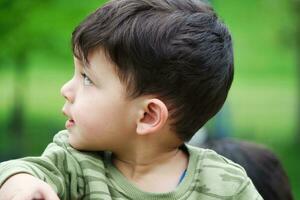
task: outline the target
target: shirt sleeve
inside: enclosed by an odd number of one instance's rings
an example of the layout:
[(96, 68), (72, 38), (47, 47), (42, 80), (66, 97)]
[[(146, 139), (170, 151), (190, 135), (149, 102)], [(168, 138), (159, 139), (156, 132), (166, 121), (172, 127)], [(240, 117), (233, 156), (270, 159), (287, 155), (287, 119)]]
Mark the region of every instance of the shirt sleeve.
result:
[(241, 185), (240, 189), (239, 189), (235, 198), (233, 199), (240, 200), (263, 200), (263, 199), (253, 184), (251, 180), (247, 177), (247, 178), (243, 185)]
[(7, 161), (0, 164), (0, 186), (10, 177), (16, 174), (21, 173), (27, 173), (42, 180), (50, 185), (56, 192), (61, 199), (79, 199), (81, 195), (83, 188), (77, 188), (79, 184), (77, 184), (80, 179), (81, 174), (81, 169), (77, 161), (72, 155), (71, 151), (77, 151), (68, 144), (67, 131), (62, 131), (54, 137), (53, 143), (48, 145), (43, 154), (39, 157), (25, 157), (25, 158)]

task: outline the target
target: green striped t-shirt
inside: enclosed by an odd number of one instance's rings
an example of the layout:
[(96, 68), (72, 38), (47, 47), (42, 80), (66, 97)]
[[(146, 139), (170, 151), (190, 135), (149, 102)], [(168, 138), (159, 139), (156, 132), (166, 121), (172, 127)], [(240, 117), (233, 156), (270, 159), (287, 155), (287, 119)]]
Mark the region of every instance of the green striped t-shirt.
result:
[(85, 152), (79, 151), (71, 147), (68, 142), (68, 131), (60, 131), (54, 138), (53, 143), (49, 144), (43, 154), (39, 157), (30, 157), (4, 162), (0, 164), (0, 187), (8, 177), (21, 172), (28, 173), (48, 183), (57, 193), (62, 200), (75, 200), (79, 199), (92, 200), (122, 200), (126, 199), (141, 200), (226, 200), (261, 200), (262, 198), (259, 194), (246, 174), (243, 168), (210, 150), (200, 149), (186, 145), (189, 156), (189, 162), (185, 177), (175, 190), (167, 193), (151, 193), (142, 191), (126, 179), (116, 167), (112, 164), (109, 153), (103, 152)]

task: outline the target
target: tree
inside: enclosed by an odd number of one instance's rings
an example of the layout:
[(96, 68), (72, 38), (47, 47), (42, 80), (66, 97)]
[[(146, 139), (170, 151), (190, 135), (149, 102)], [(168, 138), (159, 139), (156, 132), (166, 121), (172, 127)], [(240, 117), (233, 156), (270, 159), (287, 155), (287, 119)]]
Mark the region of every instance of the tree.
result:
[[(298, 86), (298, 98), (300, 97), (300, 58), (300, 11), (299, 13), (300, 7), (300, 0), (294, 0), (292, 1), (294, 10), (295, 18), (295, 30), (296, 48), (296, 54), (297, 64)], [(300, 99), (298, 99), (297, 111), (297, 143), (300, 143)]]
[(34, 0), (27, 1), (19, 0), (2, 0), (0, 3), (0, 43), (1, 47), (0, 56), (1, 61), (0, 68), (12, 68), (14, 72), (13, 101), (8, 123), (8, 132), (17, 138), (21, 137), (24, 131), (24, 100), (27, 89), (27, 81), (28, 79), (26, 75), (28, 71), (30, 56), (36, 52), (43, 52), (47, 53), (53, 57), (65, 57), (69, 56), (70, 52), (69, 46), (71, 33), (75, 25), (78, 24), (87, 13), (99, 6), (100, 2), (96, 0), (91, 0), (87, 2), (76, 0), (67, 0), (63, 1), (57, 0), (46, 0), (42, 1)]
[(34, 30), (32, 27), (28, 26), (26, 22), (28, 19), (30, 12), (36, 9), (39, 5), (32, 1), (21, 1), (19, 0), (13, 1), (6, 0), (1, 2), (0, 7), (0, 11), (1, 15), (0, 20), (1, 27), (0, 32), (0, 42), (2, 46), (2, 50), (0, 55), (0, 59), (7, 62), (11, 64), (5, 67), (14, 67), (15, 76), (13, 93), (13, 103), (12, 110), (8, 126), (9, 131), (18, 137), (22, 134), (23, 128), (23, 121), (22, 119), (24, 110), (23, 103), (24, 96), (26, 89), (26, 73), (27, 69), (28, 55), (31, 52), (27, 50), (35, 46), (36, 41), (32, 42), (29, 38), (34, 37)]

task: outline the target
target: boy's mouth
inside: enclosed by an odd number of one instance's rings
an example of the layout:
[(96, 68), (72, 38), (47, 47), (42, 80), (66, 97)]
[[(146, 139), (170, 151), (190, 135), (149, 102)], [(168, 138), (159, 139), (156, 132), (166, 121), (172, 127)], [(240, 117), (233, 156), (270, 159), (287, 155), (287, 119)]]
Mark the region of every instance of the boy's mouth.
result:
[(72, 119), (68, 119), (70, 120), (67, 120), (65, 125), (66, 129), (68, 129), (72, 128), (75, 124), (74, 120)]

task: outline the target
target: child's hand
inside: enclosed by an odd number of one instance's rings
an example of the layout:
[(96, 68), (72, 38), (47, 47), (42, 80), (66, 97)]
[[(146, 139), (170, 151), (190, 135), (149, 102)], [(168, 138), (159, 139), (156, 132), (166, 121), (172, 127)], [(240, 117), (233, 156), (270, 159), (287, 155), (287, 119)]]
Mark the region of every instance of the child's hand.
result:
[(31, 200), (35, 199), (52, 200), (59, 200), (58, 196), (57, 195), (54, 191), (48, 184), (44, 182), (39, 179), (32, 176), (31, 175), (22, 173), (23, 174), (17, 174), (9, 178), (3, 185), (0, 189), (0, 199), (3, 200)]

